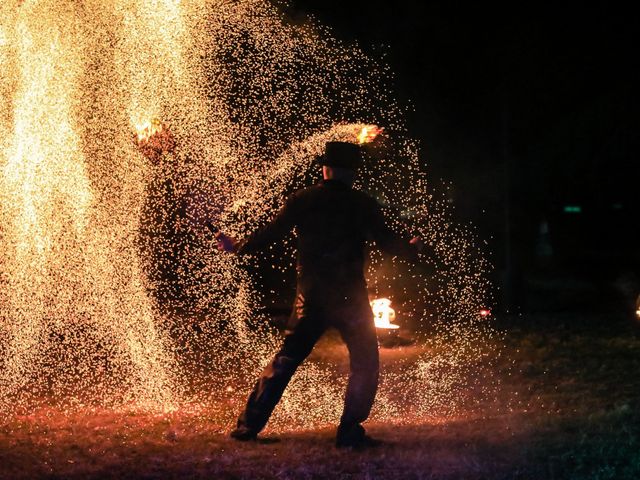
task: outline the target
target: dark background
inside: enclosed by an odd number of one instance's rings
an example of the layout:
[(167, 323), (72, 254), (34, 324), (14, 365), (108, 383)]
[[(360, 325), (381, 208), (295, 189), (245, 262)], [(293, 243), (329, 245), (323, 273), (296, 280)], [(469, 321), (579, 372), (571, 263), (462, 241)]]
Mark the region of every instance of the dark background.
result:
[(565, 4), (549, 6), (536, 3), (529, 7), (437, 1), (387, 2), (381, 1), (293, 0), (285, 13), (298, 18), (308, 13), (332, 29), (337, 38), (356, 43), (376, 58), (383, 54), (395, 73), (396, 96), (403, 105), (411, 106), (408, 115), (409, 132), (420, 140), (422, 157), (434, 181), (452, 182), (451, 194), (459, 221), (475, 223), (482, 236), (490, 240), (500, 309), (513, 311), (630, 308), (640, 290), (638, 279), (640, 259), (636, 229), (638, 214), (638, 106), (634, 90), (638, 84), (637, 29), (630, 10), (611, 3), (590, 6)]

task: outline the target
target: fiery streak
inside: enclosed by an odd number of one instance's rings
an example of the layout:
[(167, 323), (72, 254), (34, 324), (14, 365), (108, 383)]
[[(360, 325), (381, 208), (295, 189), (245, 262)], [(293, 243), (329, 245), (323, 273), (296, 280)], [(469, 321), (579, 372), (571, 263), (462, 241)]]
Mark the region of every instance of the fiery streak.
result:
[(163, 131), (163, 126), (160, 120), (156, 118), (152, 118), (154, 119), (147, 121), (140, 124), (136, 125), (137, 138), (138, 142), (145, 142), (149, 140), (154, 135)]
[(383, 133), (384, 129), (374, 125), (367, 125), (362, 128), (359, 132), (357, 136), (357, 142), (360, 144), (370, 143), (374, 141), (379, 135)]

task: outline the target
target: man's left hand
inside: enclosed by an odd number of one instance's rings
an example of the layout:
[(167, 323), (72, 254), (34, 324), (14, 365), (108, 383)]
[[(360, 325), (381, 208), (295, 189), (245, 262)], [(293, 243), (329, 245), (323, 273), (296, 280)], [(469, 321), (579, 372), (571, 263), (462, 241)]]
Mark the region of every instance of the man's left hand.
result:
[(221, 232), (216, 232), (215, 236), (218, 246), (218, 250), (229, 253), (234, 253), (235, 249), (236, 240), (229, 236)]
[(423, 241), (420, 237), (415, 237), (411, 239), (409, 243), (416, 249), (418, 253), (422, 252), (425, 246), (425, 245)]

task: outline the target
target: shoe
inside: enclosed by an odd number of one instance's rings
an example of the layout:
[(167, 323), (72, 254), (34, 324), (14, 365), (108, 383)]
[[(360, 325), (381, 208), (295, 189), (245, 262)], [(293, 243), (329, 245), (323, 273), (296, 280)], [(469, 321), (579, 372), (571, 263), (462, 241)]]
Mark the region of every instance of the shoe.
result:
[(230, 433), (230, 437), (236, 440), (244, 442), (257, 440), (257, 433), (249, 428), (240, 426), (235, 429)]
[(358, 439), (337, 439), (336, 444), (336, 448), (352, 448), (356, 450), (379, 447), (379, 446), (383, 445), (384, 442), (378, 439), (373, 438), (368, 435), (364, 435), (364, 436)]
[(341, 425), (338, 429), (336, 441), (336, 448), (352, 448), (357, 449), (370, 448), (380, 446), (383, 442), (366, 435), (365, 430), (360, 424), (349, 426), (345, 426)]

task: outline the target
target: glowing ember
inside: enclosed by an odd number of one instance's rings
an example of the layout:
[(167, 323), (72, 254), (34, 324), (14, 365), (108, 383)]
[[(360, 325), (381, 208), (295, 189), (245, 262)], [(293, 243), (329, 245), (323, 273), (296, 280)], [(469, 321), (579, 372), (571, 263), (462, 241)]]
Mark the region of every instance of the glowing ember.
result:
[(384, 298), (371, 300), (371, 305), (374, 316), (374, 319), (376, 328), (385, 329), (396, 329), (401, 328), (397, 325), (392, 323), (395, 319), (395, 310), (391, 306), (391, 300)]
[(491, 315), (491, 310), (489, 309), (481, 309), (479, 312), (480, 316), (485, 317), (487, 317)]
[(368, 125), (363, 127), (360, 131), (357, 136), (357, 140), (359, 144), (372, 143), (384, 130), (384, 128), (380, 128), (375, 125)]

